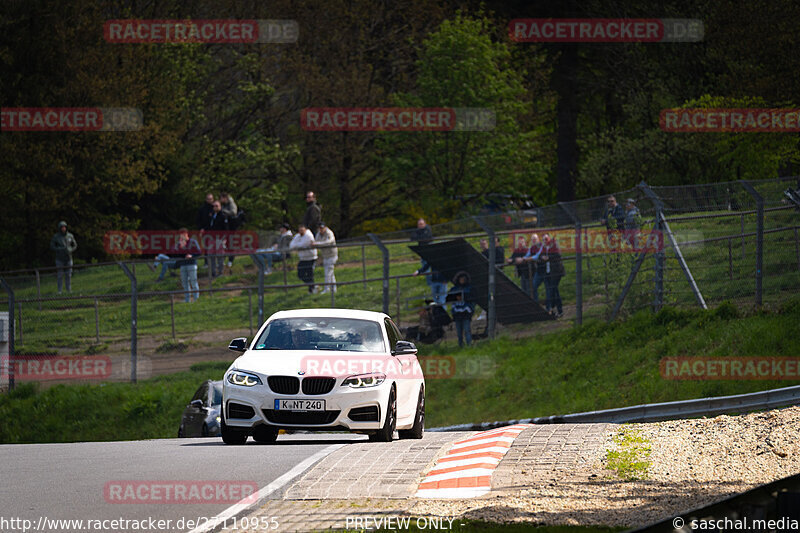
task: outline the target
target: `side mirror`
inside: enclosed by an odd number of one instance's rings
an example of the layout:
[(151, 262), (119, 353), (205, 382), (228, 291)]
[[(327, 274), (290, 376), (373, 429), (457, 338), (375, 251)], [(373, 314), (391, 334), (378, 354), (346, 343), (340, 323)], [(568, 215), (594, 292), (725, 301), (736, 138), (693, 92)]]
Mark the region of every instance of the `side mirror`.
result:
[(189, 405), (192, 407), (198, 408), (202, 408), (203, 406), (203, 401), (199, 399), (195, 399), (197, 400), (192, 400)]
[(400, 340), (402, 341), (397, 341), (396, 345), (392, 351), (392, 355), (416, 355), (418, 350), (413, 342)]
[(236, 338), (231, 341), (228, 347), (229, 350), (240, 352), (245, 352), (247, 348), (246, 349), (247, 337), (242, 337), (240, 338)]

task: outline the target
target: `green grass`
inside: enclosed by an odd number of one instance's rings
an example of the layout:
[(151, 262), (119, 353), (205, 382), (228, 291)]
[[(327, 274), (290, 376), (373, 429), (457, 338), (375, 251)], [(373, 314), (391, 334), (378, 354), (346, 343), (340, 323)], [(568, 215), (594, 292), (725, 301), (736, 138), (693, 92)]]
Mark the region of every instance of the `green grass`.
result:
[(647, 479), (648, 471), (651, 464), (649, 460), (651, 449), (649, 442), (641, 436), (640, 432), (624, 426), (613, 438), (614, 449), (607, 450), (605, 460), (606, 468), (613, 471), (619, 478), (627, 481)]
[(32, 383), (19, 384), (12, 392), (0, 395), (0, 442), (11, 443), (130, 440), (175, 437), (182, 411), (202, 381), (209, 379), (220, 379), (229, 362), (193, 364), (190, 371), (153, 378), (136, 384), (124, 383), (109, 383), (85, 385), (58, 385), (42, 390)]
[[(800, 300), (793, 300), (772, 311), (741, 312), (729, 303), (708, 312), (667, 308), (655, 315), (641, 311), (625, 321), (610, 324), (594, 321), (581, 327), (515, 340), (508, 337), (478, 343), (462, 351), (452, 346), (420, 347), (423, 364), (438, 355), (452, 358), (458, 372), (481, 362), (482, 378), (427, 378), (427, 427), (494, 421), (586, 411), (639, 404), (743, 393), (797, 384), (790, 381), (673, 381), (660, 378), (659, 359), (668, 356), (794, 356), (800, 355), (800, 338), (796, 334), (800, 316)], [(219, 379), (228, 363), (211, 363), (192, 367), (192, 371), (157, 377), (136, 384), (118, 383), (79, 385), (59, 385), (40, 391), (28, 383), (0, 397), (0, 443), (166, 438), (175, 436), (182, 410), (202, 379)]]
[[(482, 342), (462, 350), (452, 347), (438, 348), (435, 354), (453, 356), (456, 365), (466, 365), (478, 356), (488, 358), (495, 366), (486, 379), (428, 379), (428, 425), (432, 426), (523, 418), (580, 412), (650, 403), (743, 393), (799, 384), (791, 381), (675, 381), (662, 379), (658, 361), (668, 356), (799, 356), (800, 338), (796, 334), (800, 316), (800, 301), (792, 300), (772, 311), (739, 312), (732, 304), (724, 304), (711, 311), (663, 309), (658, 315), (643, 310), (623, 322), (608, 323), (593, 321), (583, 326), (518, 340), (506, 337), (490, 342)], [(432, 353), (430, 348), (422, 348), (422, 357)]]

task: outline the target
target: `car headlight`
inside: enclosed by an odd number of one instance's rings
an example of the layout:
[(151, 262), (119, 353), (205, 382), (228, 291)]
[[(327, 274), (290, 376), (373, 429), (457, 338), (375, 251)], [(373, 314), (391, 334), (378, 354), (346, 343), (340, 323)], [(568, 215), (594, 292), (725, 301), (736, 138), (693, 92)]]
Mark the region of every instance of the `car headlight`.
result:
[(227, 381), (232, 384), (241, 386), (250, 387), (257, 385), (261, 385), (262, 383), (261, 379), (256, 375), (244, 372), (238, 371), (231, 371), (227, 376)]
[(372, 374), (367, 374), (350, 376), (343, 380), (342, 386), (348, 386), (354, 388), (362, 388), (378, 386), (384, 382), (386, 378), (385, 374), (379, 373), (374, 373)]
[(221, 417), (219, 416), (217, 416), (215, 420), (216, 420), (217, 423), (221, 423)]

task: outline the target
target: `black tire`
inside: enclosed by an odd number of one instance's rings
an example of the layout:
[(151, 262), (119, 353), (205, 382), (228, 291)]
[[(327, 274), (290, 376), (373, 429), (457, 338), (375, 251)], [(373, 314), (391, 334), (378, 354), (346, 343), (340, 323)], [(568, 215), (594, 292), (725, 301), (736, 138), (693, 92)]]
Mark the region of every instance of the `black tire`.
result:
[(256, 426), (253, 430), (253, 438), (256, 442), (261, 443), (270, 443), (275, 442), (279, 433), (278, 427), (263, 425), (264, 424)]
[(224, 443), (228, 445), (241, 445), (246, 443), (248, 436), (247, 430), (236, 429), (229, 427), (225, 422), (224, 415), (220, 422), (221, 432), (221, 436)]
[(383, 427), (375, 433), (369, 436), (370, 441), (377, 442), (392, 442), (395, 429), (396, 429), (396, 416), (397, 412), (396, 393), (395, 387), (393, 385), (387, 402), (387, 413)]
[(206, 423), (204, 423), (201, 432), (201, 436), (203, 437), (207, 437), (209, 436), (209, 432), (208, 427)]
[(179, 427), (178, 432), (178, 438), (183, 438), (185, 437), (185, 433), (184, 428), (182, 423)]
[(399, 430), (398, 433), (400, 439), (422, 439), (424, 432), (425, 410), (425, 398), (424, 387), (421, 387), (418, 400), (417, 409), (415, 416), (414, 423), (411, 429), (407, 430)]

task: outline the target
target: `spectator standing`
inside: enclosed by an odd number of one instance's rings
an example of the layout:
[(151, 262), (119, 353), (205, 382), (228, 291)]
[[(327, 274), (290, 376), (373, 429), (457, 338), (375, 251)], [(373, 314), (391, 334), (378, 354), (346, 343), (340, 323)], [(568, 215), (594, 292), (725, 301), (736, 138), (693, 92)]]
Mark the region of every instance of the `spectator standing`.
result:
[(319, 228), (319, 224), (321, 221), (321, 208), (317, 203), (315, 193), (312, 191), (307, 191), (305, 199), (307, 207), (303, 220), (303, 225), (312, 232), (312, 236), (318, 232)]
[[(502, 265), (505, 263), (504, 252), (504, 247), (501, 246), (499, 237), (495, 237), (495, 265)], [(481, 254), (489, 260), (489, 248), (487, 239), (480, 239)]]
[(551, 313), (556, 317), (563, 316), (562, 302), (559, 290), (559, 285), (561, 278), (565, 275), (565, 271), (560, 251), (555, 240), (551, 238), (549, 234), (545, 234), (543, 240), (543, 248), (541, 252), (540, 260), (544, 262), (545, 266), (545, 286), (547, 294), (546, 303), (546, 310)]
[(626, 202), (626, 206), (625, 223), (624, 227), (625, 231), (625, 241), (633, 248), (634, 252), (639, 250), (639, 231), (641, 224), (641, 214), (636, 206), (636, 202), (634, 198), (628, 198)]
[(290, 249), (297, 251), (298, 257), (297, 274), (299, 279), (308, 285), (308, 293), (314, 293), (314, 265), (318, 255), (317, 251), (314, 247), (315, 240), (313, 234), (305, 225), (301, 223), (298, 228), (298, 232), (292, 239), (290, 243)]
[[(196, 218), (196, 227), (200, 231), (201, 239), (208, 226), (210, 218), (213, 212), (214, 194), (208, 193), (205, 198), (205, 202), (198, 211)], [(208, 266), (209, 261), (207, 255), (205, 258), (205, 265)]]
[(199, 299), (199, 288), (197, 276), (197, 266), (196, 257), (202, 253), (198, 242), (194, 239), (189, 237), (188, 229), (180, 228), (178, 242), (173, 250), (173, 254), (177, 256), (176, 265), (180, 270), (182, 286), (185, 292), (185, 302), (188, 303), (193, 300)]
[(432, 297), (435, 303), (442, 305), (445, 304), (447, 292), (447, 277), (437, 270), (433, 270), (431, 265), (423, 259), (421, 267), (412, 274), (416, 276), (424, 274), (430, 270), (430, 275), (426, 275), (426, 281), (430, 288)]
[(419, 218), (417, 222), (417, 226), (412, 235), (412, 240), (417, 241), (419, 245), (428, 244), (432, 242), (433, 238), (432, 231), (430, 227), (423, 218)]
[(467, 346), (471, 345), (471, 321), (474, 311), (474, 306), (470, 282), (470, 278), (467, 272), (463, 271), (459, 271), (455, 276), (453, 282), (455, 283), (448, 293), (448, 300), (452, 300), (451, 308), (451, 312), (456, 328), (459, 346), (463, 346), (465, 340)]
[(515, 247), (511, 255), (507, 261), (508, 264), (514, 264), (516, 268), (517, 274), (520, 279), (520, 287), (526, 294), (530, 295), (530, 285), (532, 270), (524, 261), (524, 257), (528, 254), (528, 249), (526, 239), (524, 236), (518, 236), (515, 242)]
[(205, 229), (211, 232), (211, 246), (207, 251), (211, 261), (211, 274), (212, 278), (222, 275), (224, 264), (224, 254), (227, 247), (227, 232), (229, 229), (229, 218), (222, 212), (221, 203), (215, 200), (212, 204), (212, 213), (207, 226)]
[(320, 222), (318, 231), (315, 241), (315, 246), (319, 248), (319, 256), (321, 257), (324, 270), (325, 282), (326, 284), (321, 292), (324, 293), (331, 291), (335, 293), (337, 291), (334, 270), (335, 265), (338, 260), (338, 250), (336, 246), (335, 236), (333, 232), (324, 222)]
[[(229, 224), (229, 230), (235, 230), (239, 229), (240, 221), (238, 217), (239, 211), (238, 207), (233, 198), (228, 192), (222, 192), (220, 196), (221, 211), (227, 216)], [(229, 254), (227, 267), (232, 268), (235, 257)]]
[(625, 213), (621, 205), (618, 204), (614, 195), (610, 195), (607, 199), (607, 206), (603, 215), (603, 221), (608, 231), (612, 231), (615, 230), (620, 231), (624, 229), (625, 221)]
[(61, 220), (58, 225), (58, 230), (51, 240), (50, 244), (50, 248), (55, 254), (55, 262), (57, 269), (57, 287), (59, 295), (62, 291), (62, 278), (65, 282), (65, 287), (67, 292), (71, 292), (71, 281), (73, 261), (72, 255), (78, 246), (74, 236), (67, 229), (67, 223)]
[[(546, 266), (544, 262), (540, 260), (543, 247), (540, 241), (538, 234), (533, 234), (531, 238), (531, 247), (523, 258), (523, 261), (529, 264), (533, 262), (532, 272), (533, 270), (533, 276), (531, 289), (534, 301), (538, 303), (538, 287), (544, 283), (546, 274)], [(547, 300), (547, 292), (545, 296)], [(546, 284), (545, 289), (546, 292)]]

